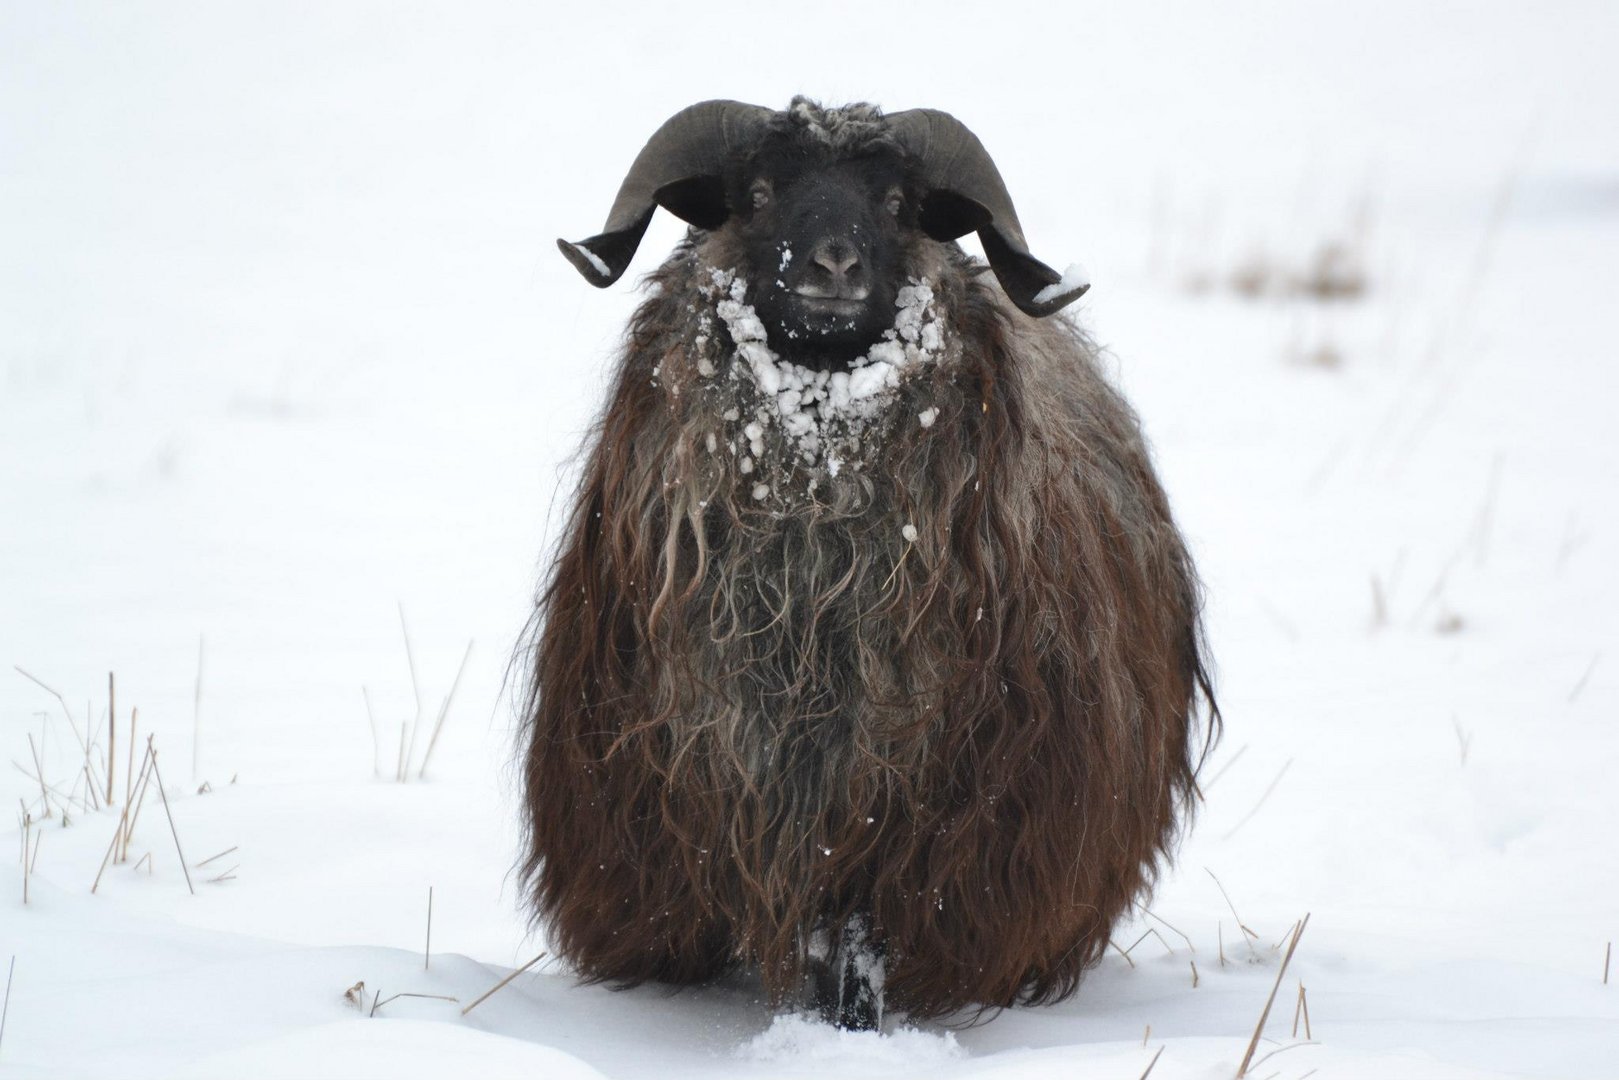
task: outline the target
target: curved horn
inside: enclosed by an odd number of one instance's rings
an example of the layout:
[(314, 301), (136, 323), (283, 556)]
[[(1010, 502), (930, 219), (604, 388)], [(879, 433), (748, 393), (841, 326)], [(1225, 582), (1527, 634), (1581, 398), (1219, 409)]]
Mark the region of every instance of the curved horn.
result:
[(919, 225), (936, 240), (949, 241), (976, 230), (994, 273), (1011, 300), (1020, 310), (1033, 317), (1047, 317), (1083, 295), (1090, 285), (1076, 267), (1062, 275), (1030, 254), (1010, 197), (995, 164), (977, 137), (955, 117), (937, 110), (915, 109), (890, 115), (887, 120), (892, 137), (917, 163), (927, 191), (920, 212)]
[(602, 232), (576, 244), (558, 239), (559, 250), (590, 283), (602, 289), (616, 282), (627, 268), (658, 205), (693, 225), (706, 230), (720, 226), (728, 216), (721, 177), (724, 164), (733, 151), (750, 144), (774, 113), (765, 108), (727, 100), (711, 100), (685, 108), (661, 125), (637, 156), (623, 180)]

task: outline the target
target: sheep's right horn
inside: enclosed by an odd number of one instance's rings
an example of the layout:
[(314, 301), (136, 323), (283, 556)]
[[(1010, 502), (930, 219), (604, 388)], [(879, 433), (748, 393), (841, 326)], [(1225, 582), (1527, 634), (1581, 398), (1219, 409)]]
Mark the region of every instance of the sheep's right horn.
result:
[(637, 156), (622, 183), (602, 232), (577, 244), (558, 239), (559, 250), (591, 284), (603, 289), (618, 280), (626, 270), (658, 205), (698, 228), (711, 229), (723, 224), (729, 215), (722, 178), (724, 164), (735, 151), (752, 145), (762, 127), (774, 114), (770, 109), (727, 100), (711, 100), (683, 109), (660, 126)]
[(920, 215), (920, 225), (932, 238), (946, 242), (976, 230), (994, 273), (1011, 300), (1024, 314), (1045, 318), (1083, 295), (1090, 285), (1077, 267), (1062, 275), (1030, 254), (1009, 194), (995, 164), (977, 137), (961, 122), (947, 113), (930, 109), (912, 109), (886, 117), (892, 136), (916, 162), (928, 190)]

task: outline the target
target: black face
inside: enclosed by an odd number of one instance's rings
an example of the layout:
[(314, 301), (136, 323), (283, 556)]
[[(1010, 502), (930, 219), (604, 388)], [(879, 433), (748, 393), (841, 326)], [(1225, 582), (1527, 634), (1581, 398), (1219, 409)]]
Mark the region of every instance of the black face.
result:
[(834, 368), (861, 355), (894, 324), (896, 295), (902, 283), (901, 231), (915, 224), (898, 160), (871, 157), (808, 165), (792, 162), (762, 163), (731, 196), (754, 273), (748, 299), (769, 332), (773, 348), (810, 367)]

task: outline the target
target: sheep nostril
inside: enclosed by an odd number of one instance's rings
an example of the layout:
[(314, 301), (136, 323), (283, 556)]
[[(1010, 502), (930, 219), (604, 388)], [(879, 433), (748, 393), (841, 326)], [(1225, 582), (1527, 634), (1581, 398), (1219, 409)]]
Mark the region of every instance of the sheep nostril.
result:
[(826, 270), (835, 281), (854, 276), (854, 272), (860, 268), (860, 260), (857, 254), (845, 248), (832, 248), (817, 252), (813, 260), (816, 265)]

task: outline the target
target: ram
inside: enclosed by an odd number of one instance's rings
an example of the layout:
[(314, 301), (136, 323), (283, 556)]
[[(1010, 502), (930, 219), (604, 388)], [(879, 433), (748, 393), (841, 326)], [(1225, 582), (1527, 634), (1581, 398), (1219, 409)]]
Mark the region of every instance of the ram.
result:
[[(1219, 727), (1200, 632), (1200, 587), (1131, 409), (1099, 373), (1096, 346), (1069, 320), (1050, 317), (1087, 288), (1079, 272), (1060, 274), (1030, 255), (1003, 180), (977, 137), (945, 112), (822, 107), (800, 97), (783, 112), (722, 100), (693, 105), (666, 121), (632, 163), (601, 234), (559, 248), (594, 286), (622, 276), (657, 206), (691, 225), (633, 315), (561, 542), (537, 604), (522, 733), (525, 890), (554, 947), (584, 978), (621, 985), (701, 982), (747, 968), (775, 1004), (807, 999), (842, 1026), (873, 1027), (885, 1005), (925, 1017), (1066, 998), (1105, 950), (1112, 927), (1149, 888), (1191, 810), (1196, 763)], [(987, 267), (953, 242), (976, 231)]]

